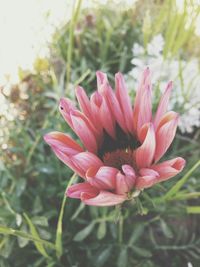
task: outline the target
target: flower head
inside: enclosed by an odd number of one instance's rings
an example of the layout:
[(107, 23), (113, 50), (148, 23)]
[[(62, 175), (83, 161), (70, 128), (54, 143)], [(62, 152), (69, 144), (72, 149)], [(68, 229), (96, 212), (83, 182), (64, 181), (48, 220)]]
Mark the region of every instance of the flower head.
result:
[(81, 183), (75, 184), (68, 188), (66, 193), (69, 197), (81, 199), (85, 203), (89, 205), (102, 206), (110, 206), (122, 203), (130, 198), (131, 192), (144, 189), (150, 187), (159, 182), (164, 181), (172, 177), (181, 172), (185, 164), (185, 160), (179, 157), (159, 163), (158, 162), (168, 149), (174, 138), (177, 126), (178, 118), (178, 114), (172, 111), (167, 112), (167, 108), (172, 87), (172, 81), (167, 84), (165, 92), (161, 98), (155, 115), (153, 117), (151, 102), (152, 88), (150, 80), (150, 72), (148, 67), (143, 73), (136, 96), (133, 109), (122, 74), (118, 72), (115, 76), (115, 91), (110, 87), (106, 74), (99, 71), (97, 73), (97, 91), (94, 92), (89, 99), (82, 87), (77, 87), (76, 94), (80, 109), (80, 111), (71, 100), (64, 98), (60, 99), (60, 110), (62, 115), (66, 121), (80, 139), (83, 145), (82, 147), (68, 135), (60, 132), (53, 132), (45, 135), (44, 139), (51, 147), (59, 159), (67, 165), (75, 172), (85, 180)]

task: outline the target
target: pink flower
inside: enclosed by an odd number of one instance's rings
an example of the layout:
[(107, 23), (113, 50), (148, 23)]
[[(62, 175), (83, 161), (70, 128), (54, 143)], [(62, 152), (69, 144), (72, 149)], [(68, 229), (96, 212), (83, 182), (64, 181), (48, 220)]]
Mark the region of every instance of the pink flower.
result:
[(157, 163), (165, 153), (174, 139), (178, 120), (178, 114), (172, 111), (167, 112), (167, 108), (173, 82), (169, 82), (157, 108), (155, 115), (152, 114), (152, 103), (151, 101), (152, 89), (148, 67), (143, 73), (135, 99), (135, 103), (133, 109), (122, 74), (118, 72), (115, 76), (115, 90), (114, 92), (108, 82), (106, 74), (99, 71), (97, 73), (97, 84), (98, 90), (93, 93), (89, 99), (82, 87), (78, 86), (76, 90), (76, 94), (80, 109), (80, 111), (70, 99), (62, 98), (60, 102), (60, 111), (66, 121), (80, 139), (83, 147), (66, 134), (58, 132), (53, 132), (45, 135), (44, 139), (51, 147), (59, 159), (67, 165), (75, 172), (85, 180), (81, 183), (72, 185), (66, 192), (67, 196), (74, 198), (80, 198), (85, 204), (99, 206), (111, 206), (121, 203), (130, 198), (131, 194), (134, 190), (141, 190), (150, 187), (159, 182), (164, 181), (172, 177), (181, 172), (185, 165), (185, 161), (181, 156), (161, 163)]

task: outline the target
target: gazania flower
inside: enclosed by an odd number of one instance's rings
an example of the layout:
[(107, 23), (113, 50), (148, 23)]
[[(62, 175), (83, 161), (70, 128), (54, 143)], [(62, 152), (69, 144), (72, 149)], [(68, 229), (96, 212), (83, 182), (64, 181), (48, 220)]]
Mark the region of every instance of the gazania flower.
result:
[(81, 199), (85, 204), (99, 206), (112, 206), (123, 202), (131, 198), (133, 192), (137, 192), (150, 187), (157, 183), (164, 181), (172, 177), (181, 172), (185, 164), (185, 160), (179, 157), (158, 163), (169, 147), (174, 138), (177, 126), (178, 118), (178, 114), (172, 111), (167, 112), (167, 107), (172, 87), (172, 82), (168, 83), (154, 116), (152, 114), (152, 106), (151, 99), (152, 89), (150, 81), (150, 73), (148, 67), (143, 73), (136, 96), (133, 109), (122, 74), (118, 72), (115, 76), (115, 90), (114, 92), (109, 84), (106, 74), (99, 71), (97, 73), (97, 84), (98, 90), (93, 93), (89, 99), (82, 87), (78, 86), (76, 90), (76, 94), (80, 109), (80, 111), (70, 99), (64, 98), (60, 99), (60, 110), (64, 118), (69, 125), (80, 139), (83, 146), (80, 145), (68, 135), (60, 132), (53, 132), (44, 136), (45, 140), (51, 147), (59, 159), (72, 169), (76, 173), (83, 178), (83, 182), (72, 185), (66, 192), (68, 197)]

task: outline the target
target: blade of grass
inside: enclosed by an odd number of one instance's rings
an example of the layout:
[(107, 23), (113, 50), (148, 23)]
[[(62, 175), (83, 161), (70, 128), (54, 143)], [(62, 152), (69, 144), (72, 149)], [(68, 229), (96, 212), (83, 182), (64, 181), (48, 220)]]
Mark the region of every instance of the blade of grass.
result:
[[(63, 199), (59, 216), (57, 225), (56, 238), (55, 245), (56, 249), (56, 253), (58, 260), (62, 255), (63, 251), (62, 240), (62, 223), (64, 212), (64, 210), (67, 198), (65, 194), (63, 198)], [(67, 186), (66, 191), (73, 182), (76, 176), (77, 176), (75, 172), (70, 179)]]
[(186, 207), (187, 213), (192, 214), (200, 214), (200, 206), (188, 206)]
[[(29, 226), (31, 234), (35, 237), (39, 239), (40, 239), (40, 237), (34, 225), (26, 213), (23, 213), (24, 216)], [(44, 256), (46, 258), (50, 258), (46, 251), (45, 247), (43, 246), (44, 245), (36, 241), (34, 241), (35, 246), (40, 254)]]
[(182, 178), (183, 179), (181, 179), (168, 191), (163, 198), (166, 200), (169, 199), (175, 195), (186, 182), (191, 175), (200, 165), (200, 160), (198, 160), (193, 166)]
[(82, 0), (79, 0), (76, 9), (75, 7), (76, 1), (74, 1), (73, 9), (72, 13), (72, 17), (70, 22), (69, 35), (69, 43), (67, 53), (67, 58), (66, 75), (66, 95), (68, 92), (69, 85), (71, 73), (71, 65), (73, 49), (74, 41), (74, 31), (77, 21), (81, 6), (81, 4)]
[(52, 243), (45, 240), (43, 240), (25, 232), (24, 232), (17, 230), (14, 229), (6, 226), (0, 225), (0, 234), (7, 235), (12, 235), (18, 237), (24, 238), (29, 240), (30, 241), (40, 243), (52, 249), (55, 249), (55, 245)]

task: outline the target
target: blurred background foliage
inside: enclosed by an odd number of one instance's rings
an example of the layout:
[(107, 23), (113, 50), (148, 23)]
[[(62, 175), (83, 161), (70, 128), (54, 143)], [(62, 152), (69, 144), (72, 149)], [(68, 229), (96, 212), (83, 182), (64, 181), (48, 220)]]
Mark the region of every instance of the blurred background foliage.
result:
[[(55, 130), (68, 132), (76, 138), (59, 114), (57, 106), (59, 98), (64, 95), (74, 99), (74, 89), (77, 84), (81, 84), (89, 94), (96, 88), (95, 72), (99, 69), (106, 71), (112, 84), (115, 72), (120, 71), (127, 74), (137, 66), (132, 63), (134, 56), (133, 46), (137, 43), (144, 48), (144, 54), (148, 55), (148, 45), (156, 35), (162, 34), (164, 41), (163, 55), (164, 62), (196, 59), (198, 63), (200, 54), (199, 37), (196, 33), (196, 24), (200, 10), (200, 6), (192, 1), (183, 1), (181, 10), (174, 0), (156, 1), (138, 1), (129, 8), (123, 8), (122, 0), (120, 7), (111, 1), (108, 5), (97, 5), (89, 9), (81, 9), (81, 0), (74, 5), (71, 21), (56, 30), (49, 45), (50, 57), (35, 59), (34, 72), (19, 70), (20, 84), (1, 87), (0, 131), (0, 143), (1, 147), (0, 162), (0, 245), (0, 266), (4, 267), (77, 266), (94, 266), (98, 267), (109, 266), (127, 267), (131, 266), (150, 267), (200, 266), (200, 230), (199, 225), (200, 203), (199, 157), (200, 153), (200, 128), (195, 124), (191, 132), (183, 132), (179, 130), (173, 145), (168, 153), (167, 158), (179, 155), (187, 159), (187, 165), (183, 173), (169, 181), (144, 191), (136, 202), (125, 203), (121, 209), (88, 207), (76, 200), (63, 198), (66, 187), (77, 179), (70, 170), (57, 159), (42, 138), (45, 133)], [(134, 95), (136, 84), (129, 81), (130, 95)], [(195, 110), (200, 121), (199, 105)], [(189, 103), (190, 98), (183, 100)], [(158, 96), (160, 91), (154, 90)]]

